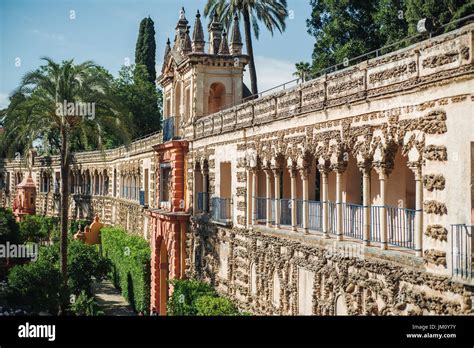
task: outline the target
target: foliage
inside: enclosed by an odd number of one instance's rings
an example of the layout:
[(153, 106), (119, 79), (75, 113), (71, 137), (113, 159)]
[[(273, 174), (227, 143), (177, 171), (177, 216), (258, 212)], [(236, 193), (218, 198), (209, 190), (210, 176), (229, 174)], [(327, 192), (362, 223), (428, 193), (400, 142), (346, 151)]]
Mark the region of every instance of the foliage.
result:
[(170, 281), (174, 289), (172, 295), (168, 301), (167, 311), (169, 315), (178, 316), (217, 316), (250, 315), (247, 313), (240, 313), (236, 306), (228, 298), (219, 297), (216, 291), (208, 284), (198, 280), (174, 280)]
[(249, 68), (251, 83), (251, 90), (254, 95), (258, 93), (254, 54), (253, 55), (252, 32), (258, 41), (260, 29), (259, 23), (262, 22), (269, 32), (273, 35), (275, 29), (281, 33), (286, 29), (286, 25), (285, 21), (288, 16), (287, 0), (275, 0), (271, 1), (265, 0), (208, 0), (204, 10), (205, 16), (213, 17), (215, 13), (223, 23), (227, 27), (228, 31), (234, 17), (236, 16), (243, 19), (247, 53), (250, 57)]
[(7, 293), (8, 303), (13, 306), (33, 312), (47, 311), (52, 314), (56, 314), (58, 310), (63, 292), (61, 275), (55, 264), (39, 259), (35, 262), (32, 262), (28, 264), (15, 266), (10, 271), (8, 275), (8, 288)]
[(122, 294), (136, 312), (141, 312), (145, 314), (149, 312), (150, 294), (150, 262), (151, 252), (147, 241), (141, 237), (129, 235), (125, 230), (117, 228), (108, 227), (101, 229), (102, 250), (104, 255), (112, 262), (112, 272), (111, 276), (115, 286), (121, 290)]
[(174, 288), (173, 293), (168, 302), (168, 306), (167, 310), (169, 315), (178, 316), (192, 316), (197, 315), (198, 311), (196, 304), (197, 299), (204, 296), (212, 297), (216, 297), (217, 295), (216, 291), (208, 284), (195, 280), (172, 280), (171, 283)]
[(195, 305), (197, 312), (197, 316), (230, 316), (239, 315), (239, 312), (237, 308), (229, 299), (225, 298), (209, 296), (201, 296), (196, 300)]
[(142, 20), (140, 24), (139, 33), (136, 45), (135, 54), (135, 64), (142, 65), (146, 67), (147, 75), (147, 80), (152, 84), (156, 83), (155, 82), (156, 75), (155, 62), (156, 46), (154, 24), (153, 20), (149, 17)]
[(20, 243), (21, 241), (19, 230), (19, 227), (12, 213), (9, 209), (0, 208), (0, 244), (4, 244), (8, 241), (11, 243)]
[(457, 23), (440, 29), (440, 26), (449, 22), (463, 17), (474, 12), (474, 0), (343, 0), (311, 0), (312, 11), (311, 18), (307, 20), (308, 31), (315, 39), (312, 61), (312, 71), (314, 76), (321, 70), (336, 64), (341, 64), (345, 61), (385, 46), (392, 45), (390, 51), (404, 47), (427, 37), (423, 36), (401, 42), (399, 41), (418, 34), (416, 29), (418, 21), (423, 18), (432, 18), (435, 28), (434, 34), (445, 32), (468, 23), (467, 21)]
[(92, 225), (92, 221), (88, 220), (72, 220), (70, 223), (69, 232), (72, 236), (73, 235), (78, 232), (79, 228), (79, 224), (80, 225), (82, 230), (84, 230), (85, 226), (90, 226), (91, 223)]
[(105, 314), (101, 310), (93, 296), (88, 295), (86, 291), (82, 291), (79, 295), (71, 305), (71, 310), (78, 316), (99, 316)]
[(107, 275), (110, 271), (111, 267), (110, 261), (101, 256), (96, 250), (94, 246), (87, 245), (80, 241), (71, 241), (68, 256), (68, 283), (69, 291), (74, 294), (78, 294), (82, 291), (86, 291), (90, 295), (93, 278), (99, 281), (106, 279)]
[(119, 76), (114, 82), (114, 93), (119, 97), (130, 112), (132, 116), (134, 126), (131, 133), (136, 137), (144, 136), (157, 131), (161, 129), (162, 112), (161, 108), (162, 102), (162, 96), (161, 91), (157, 90), (154, 84), (149, 81), (149, 76), (145, 65), (140, 65), (123, 66), (119, 72)]
[[(35, 70), (24, 75), (18, 88), (14, 93), (18, 98), (11, 100), (4, 118), (4, 124), (5, 132), (1, 139), (8, 155), (12, 156), (18, 144), (24, 147), (25, 154), (32, 147), (34, 142), (42, 142), (44, 148), (50, 148), (59, 153), (59, 158), (61, 173), (61, 201), (60, 205), (61, 217), (61, 271), (65, 283), (67, 278), (67, 236), (69, 188), (69, 167), (72, 161), (71, 151), (77, 150), (74, 146), (74, 139), (79, 138), (79, 145), (87, 149), (87, 144), (92, 144), (96, 149), (104, 150), (103, 139), (106, 131), (114, 133), (125, 141), (129, 139), (128, 128), (129, 115), (120, 100), (112, 92), (111, 77), (104, 73), (104, 69), (89, 61), (76, 65), (72, 59), (58, 63), (49, 58), (42, 58), (46, 62)], [(74, 106), (86, 106), (91, 113), (83, 114), (77, 112), (79, 108), (68, 108), (64, 111), (60, 106), (65, 103)]]
[(26, 215), (20, 223), (19, 225), (21, 238), (26, 241), (33, 242), (38, 242), (42, 240), (49, 239), (53, 236), (58, 228), (58, 219), (54, 217), (49, 217), (37, 215)]
[[(91, 295), (91, 286), (94, 278), (99, 281), (106, 278), (111, 269), (110, 261), (100, 255), (94, 246), (87, 245), (80, 241), (74, 240), (69, 241), (68, 260), (68, 288), (70, 293), (78, 295), (82, 290)], [(58, 266), (60, 252), (58, 243), (50, 246), (40, 248), (39, 259), (40, 259)]]

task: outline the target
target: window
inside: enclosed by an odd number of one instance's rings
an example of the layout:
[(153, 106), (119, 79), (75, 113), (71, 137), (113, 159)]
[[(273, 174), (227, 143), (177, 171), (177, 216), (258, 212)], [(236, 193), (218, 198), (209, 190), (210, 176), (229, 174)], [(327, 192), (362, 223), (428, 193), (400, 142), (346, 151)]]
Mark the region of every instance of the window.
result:
[(145, 169), (144, 174), (144, 205), (147, 206), (148, 206), (149, 187), (149, 170), (147, 169)]
[(171, 166), (169, 163), (165, 163), (160, 165), (160, 201), (163, 202), (169, 202), (170, 198), (169, 194), (170, 190), (171, 180)]

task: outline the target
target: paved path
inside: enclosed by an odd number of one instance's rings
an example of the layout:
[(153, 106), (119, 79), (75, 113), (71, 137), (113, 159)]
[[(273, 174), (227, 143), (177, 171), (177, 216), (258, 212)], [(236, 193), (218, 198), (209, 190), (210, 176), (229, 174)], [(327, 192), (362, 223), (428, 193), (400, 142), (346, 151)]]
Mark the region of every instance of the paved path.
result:
[(117, 290), (109, 280), (100, 282), (96, 282), (92, 285), (92, 289), (95, 297), (101, 309), (105, 315), (112, 316), (135, 316), (136, 314), (126, 300), (122, 297), (121, 293)]

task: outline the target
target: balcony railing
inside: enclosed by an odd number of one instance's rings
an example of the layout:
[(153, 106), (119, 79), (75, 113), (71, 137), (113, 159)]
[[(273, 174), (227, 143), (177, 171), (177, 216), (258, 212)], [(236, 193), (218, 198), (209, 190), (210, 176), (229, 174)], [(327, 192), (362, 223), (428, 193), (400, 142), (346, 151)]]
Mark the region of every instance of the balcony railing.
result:
[(173, 139), (175, 135), (174, 133), (174, 129), (175, 117), (170, 117), (163, 120), (163, 142), (165, 142), (169, 141)]
[(411, 249), (414, 249), (414, 236), (415, 214), (415, 210), (403, 208), (391, 207), (387, 207), (387, 223), (388, 239), (388, 243), (394, 245)]
[(304, 201), (302, 200), (296, 200), (296, 226), (299, 228), (303, 228), (303, 211)]
[(323, 228), (322, 223), (322, 203), (318, 201), (310, 201), (308, 202), (309, 208), (309, 217), (308, 226), (309, 230), (318, 231), (322, 231)]
[[(387, 243), (393, 245), (410, 249), (414, 249), (414, 232), (415, 210), (410, 209), (386, 206), (387, 236)], [(381, 242), (381, 222), (382, 206), (371, 206), (371, 241), (377, 242)]]
[(228, 224), (231, 223), (231, 199), (226, 198), (212, 197), (211, 215), (211, 219), (216, 222), (224, 224)]
[(472, 252), (473, 246), (473, 242), (472, 233), (474, 229), (474, 225), (457, 224), (451, 225), (452, 257), (451, 264), (453, 277), (463, 281), (472, 282), (474, 281), (474, 273)]
[(198, 211), (203, 212), (208, 212), (209, 210), (209, 194), (206, 192), (198, 192), (198, 208), (197, 206)]
[(290, 199), (280, 199), (280, 225), (287, 226), (291, 226), (292, 223), (291, 218), (292, 200)]
[(256, 199), (257, 206), (256, 213), (256, 219), (258, 223), (266, 223), (267, 214), (266, 213), (266, 206), (267, 200), (268, 199), (259, 197), (257, 198)]
[(363, 240), (363, 206), (355, 204), (344, 203), (342, 204), (343, 218), (343, 235), (345, 236)]

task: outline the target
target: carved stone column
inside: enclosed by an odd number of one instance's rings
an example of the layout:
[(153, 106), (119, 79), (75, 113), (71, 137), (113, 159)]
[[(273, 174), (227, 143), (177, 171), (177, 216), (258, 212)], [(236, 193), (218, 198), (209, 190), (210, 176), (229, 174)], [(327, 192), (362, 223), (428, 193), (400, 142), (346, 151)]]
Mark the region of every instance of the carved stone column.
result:
[(257, 225), (257, 198), (258, 190), (257, 192), (258, 178), (258, 171), (256, 167), (252, 168), (252, 225)]
[(280, 227), (280, 217), (281, 213), (280, 208), (280, 181), (282, 170), (283, 169), (279, 168), (275, 167), (276, 168), (272, 168), (272, 169), (274, 176), (274, 184), (275, 206), (275, 218), (274, 216), (275, 224), (275, 229), (279, 229)]
[(198, 195), (196, 181), (196, 176), (198, 172), (198, 171), (194, 166), (193, 175), (193, 186), (192, 190), (193, 200), (193, 214), (195, 217), (198, 213)]
[(252, 219), (252, 199), (253, 195), (252, 190), (252, 172), (249, 166), (246, 169), (246, 191), (247, 197), (246, 218), (246, 227), (249, 228), (251, 227)]
[(377, 172), (379, 176), (379, 181), (380, 199), (381, 199), (379, 212), (380, 230), (381, 250), (388, 250), (388, 240), (387, 217), (387, 203), (386, 199), (387, 185), (388, 174), (389, 175), (392, 169), (390, 165), (383, 163), (374, 163), (374, 167)]
[(344, 172), (346, 168), (346, 163), (342, 162), (331, 165), (333, 169), (336, 174), (336, 226), (337, 240), (342, 242), (343, 238), (343, 213), (342, 190), (342, 177)]
[(271, 227), (272, 216), (271, 199), (271, 190), (272, 192), (271, 178), (272, 172), (270, 168), (265, 168), (266, 180), (266, 225), (267, 227)]
[(414, 173), (415, 179), (415, 219), (414, 238), (415, 250), (416, 256), (421, 257), (423, 254), (423, 248), (422, 244), (423, 234), (423, 192), (422, 173), (421, 164), (418, 162), (411, 162), (407, 164)]
[(322, 204), (322, 216), (323, 238), (329, 238), (329, 223), (328, 225), (329, 214), (328, 207), (329, 209), (328, 200), (328, 178), (329, 168), (325, 165), (318, 164), (318, 169), (321, 175), (321, 182)]
[(297, 170), (293, 167), (288, 167), (289, 171), (291, 180), (291, 219), (292, 231), (297, 231), (297, 204), (296, 200), (297, 190), (296, 182)]
[(365, 162), (358, 163), (358, 166), (363, 175), (363, 242), (365, 246), (370, 246), (370, 242), (371, 236), (370, 237), (371, 228), (371, 224), (370, 207), (371, 209), (370, 200), (370, 177), (371, 163), (367, 161)]
[(300, 174), (302, 178), (303, 186), (303, 214), (302, 218), (303, 226), (304, 233), (307, 234), (309, 233), (309, 178), (310, 168), (306, 167), (300, 169)]

